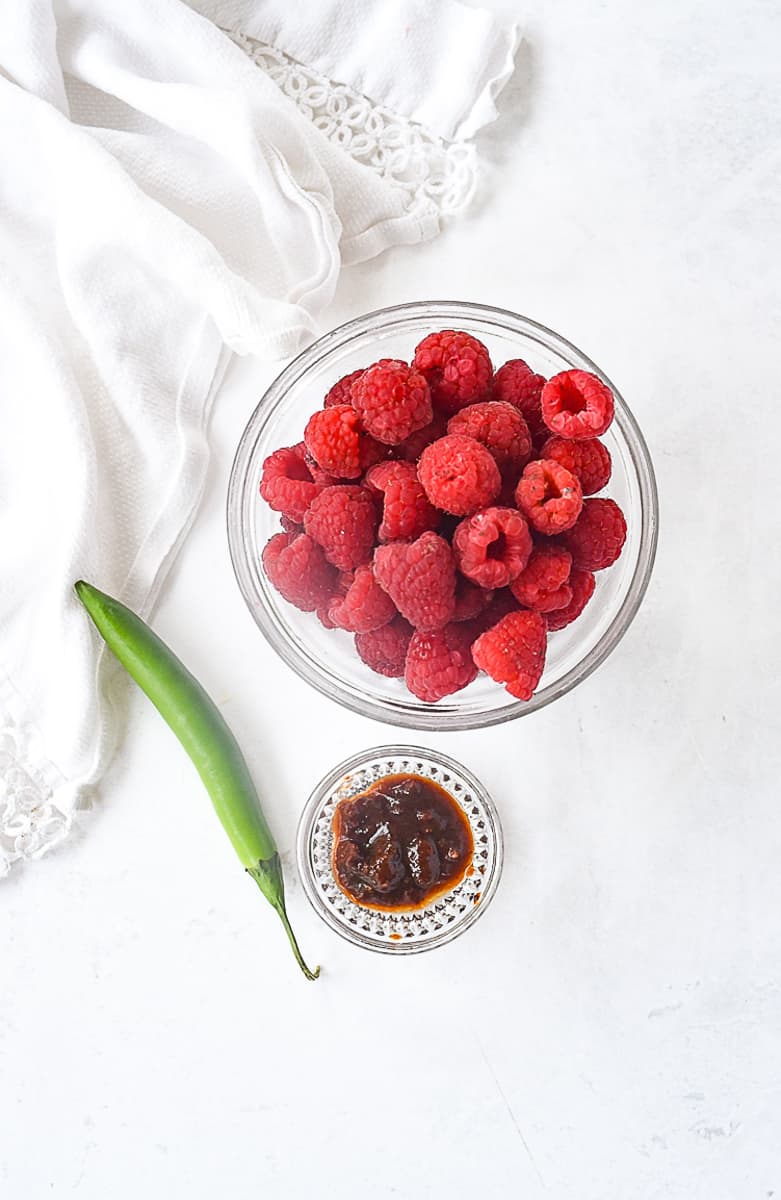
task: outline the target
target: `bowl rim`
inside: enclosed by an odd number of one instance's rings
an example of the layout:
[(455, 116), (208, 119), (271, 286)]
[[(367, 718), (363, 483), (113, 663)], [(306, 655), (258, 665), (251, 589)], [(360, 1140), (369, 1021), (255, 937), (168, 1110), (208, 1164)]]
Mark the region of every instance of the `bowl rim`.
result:
[[(307, 346), (275, 377), (251, 413), (238, 444), (231, 469), (227, 491), (226, 516), (228, 542), (233, 571), (250, 614), (271, 647), (296, 674), (322, 694), (354, 712), (397, 727), (444, 732), (483, 728), (502, 724), (542, 709), (583, 682), (607, 659), (628, 630), (648, 588), (657, 552), (659, 517), (658, 492), (653, 465), (644, 435), (624, 398), (607, 375), (573, 343), (545, 325), (507, 309), (468, 301), (423, 300), (382, 307), (340, 324)], [(612, 621), (589, 651), (560, 678), (536, 692), (529, 701), (511, 700), (499, 708), (474, 712), (443, 711), (434, 706), (399, 703), (352, 693), (338, 678), (311, 669), (259, 599), (254, 587), (245, 546), (249, 545), (247, 488), (254, 502), (255, 481), (248, 478), (254, 448), (265, 427), (264, 412), (270, 410), (323, 356), (383, 323), (412, 323), (425, 316), (437, 320), (477, 319), (523, 337), (577, 362), (579, 367), (595, 374), (611, 389), (615, 398), (615, 421), (622, 434), (633, 466), (640, 495), (640, 537), (637, 559), (627, 592)]]
[[(438, 750), (415, 745), (380, 744), (355, 753), (333, 767), (313, 788), (300, 815), (296, 833), (296, 861), (302, 888), (313, 910), (328, 927), (352, 944), (374, 952), (396, 956), (405, 956), (433, 950), (450, 943), (472, 926), (489, 906), (498, 889), (504, 865), (504, 835), (499, 812), (491, 794), (471, 770), (459, 761)], [(490, 826), (493, 848), (490, 876), (480, 896), (480, 903), (472, 907), (464, 916), (425, 941), (409, 941), (385, 942), (366, 937), (360, 930), (340, 921), (331, 908), (323, 901), (311, 863), (311, 847), (318, 812), (333, 791), (339, 780), (376, 759), (384, 758), (424, 759), (462, 779), (476, 797)], [(463, 810), (463, 803), (445, 784), (440, 784)]]

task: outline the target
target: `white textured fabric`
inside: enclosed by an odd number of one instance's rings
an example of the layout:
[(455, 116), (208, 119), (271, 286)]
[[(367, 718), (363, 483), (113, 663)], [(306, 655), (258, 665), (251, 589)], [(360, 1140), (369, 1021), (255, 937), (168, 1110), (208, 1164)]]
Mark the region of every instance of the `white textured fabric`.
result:
[[(230, 6), (199, 0), (198, 11), (179, 0), (33, 0), (8, 6), (0, 45), (0, 547), (0, 875), (17, 859), (37, 856), (67, 834), (82, 791), (99, 777), (112, 743), (113, 723), (106, 709), (98, 640), (72, 594), (73, 580), (84, 577), (146, 613), (198, 504), (206, 465), (205, 425), (227, 356), (232, 351), (282, 359), (315, 334), (317, 314), (331, 297), (340, 265), (433, 235), (462, 185), (437, 186), (452, 140), (492, 116), (491, 97), (507, 74), (518, 34), (448, 0), (360, 3), (283, 5), (273, 0)], [(389, 9), (395, 21), (438, 22), (447, 35), (448, 72), (438, 60), (444, 44), (413, 37), (414, 59), (408, 63), (388, 24)], [(309, 102), (295, 94), (297, 78), (306, 77)], [(361, 108), (360, 137), (349, 108)]]
[[(328, 80), (315, 70), (276, 48), (236, 30), (230, 30), (232, 37), (330, 141), (404, 192), (406, 209), (410, 214), (419, 213), (424, 220), (433, 208), (443, 217), (462, 211), (472, 198), (477, 180), (477, 155), (473, 141), (446, 139), (405, 115), (380, 105), (356, 90), (353, 85)], [(352, 242), (342, 241), (343, 262), (367, 255), (368, 248), (364, 237)]]
[(501, 29), (488, 11), (463, 6), (453, 0), (388, 0), (372, 4), (364, 0), (310, 0), (292, 5), (288, 0), (191, 0), (195, 7), (209, 14), (222, 25), (279, 49), (328, 78), (348, 85), (377, 103), (429, 128), (434, 134), (449, 140), (470, 137), (484, 124), (496, 116), (494, 100), (512, 70), (518, 31)]

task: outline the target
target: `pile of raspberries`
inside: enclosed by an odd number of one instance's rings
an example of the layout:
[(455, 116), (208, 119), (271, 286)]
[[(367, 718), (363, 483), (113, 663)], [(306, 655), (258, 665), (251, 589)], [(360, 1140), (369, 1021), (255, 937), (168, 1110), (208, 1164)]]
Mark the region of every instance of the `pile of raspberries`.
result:
[(607, 485), (611, 472), (611, 454), (598, 438), (608, 429), (614, 414), (613, 394), (595, 375), (571, 369), (546, 380), (518, 358), (494, 371), (485, 345), (468, 333), (446, 330), (428, 335), (417, 347), (411, 364), (386, 358), (336, 381), (306, 426), (301, 444), (276, 450), (265, 460), (259, 493), (281, 517), (282, 528), (263, 549), (262, 562), (269, 581), (287, 601), (303, 611), (314, 612), (325, 627), (354, 633), (357, 654), (375, 673), (403, 679), (411, 694), (431, 704), (468, 686), (482, 669), (516, 698), (530, 700), (543, 672), (548, 633), (563, 629), (579, 616), (595, 591), (595, 572), (610, 566), (619, 557), (627, 534), (624, 516), (613, 499), (593, 496)]

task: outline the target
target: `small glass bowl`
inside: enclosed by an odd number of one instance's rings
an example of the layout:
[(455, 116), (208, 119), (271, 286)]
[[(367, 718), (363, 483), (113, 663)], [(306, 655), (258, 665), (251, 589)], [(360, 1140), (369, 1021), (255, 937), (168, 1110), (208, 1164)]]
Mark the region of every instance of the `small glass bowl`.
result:
[[(349, 709), (397, 726), (442, 731), (485, 727), (532, 713), (573, 689), (605, 660), (627, 630), (645, 594), (655, 558), (659, 504), (649, 451), (634, 417), (613, 384), (589, 358), (556, 333), (528, 319), (501, 309), (458, 302), (419, 302), (376, 311), (331, 331), (305, 350), (274, 381), (251, 416), (236, 453), (229, 484), (227, 518), (230, 553), (239, 586), (256, 624), (280, 657), (308, 683)], [(606, 492), (622, 506), (629, 530), (622, 555), (610, 569), (597, 573), (596, 592), (577, 622), (549, 637), (546, 666), (538, 689), (529, 702), (518, 701), (483, 674), (464, 690), (431, 706), (409, 694), (402, 680), (387, 679), (371, 671), (357, 656), (351, 634), (324, 629), (314, 614), (300, 612), (282, 599), (269, 583), (261, 566), (261, 548), (280, 529), (279, 518), (259, 497), (262, 462), (275, 449), (300, 443), (308, 417), (318, 408), (331, 385), (342, 376), (383, 356), (410, 360), (416, 345), (429, 331), (452, 327), (471, 333), (486, 344), (495, 365), (520, 356), (545, 377), (573, 367), (592, 371), (610, 387), (615, 397), (615, 420), (603, 439), (612, 456), (613, 473)]]
[[(297, 837), (298, 870), (306, 894), (315, 911), (332, 929), (354, 944), (382, 953), (411, 954), (441, 946), (454, 939), (475, 922), (493, 898), (501, 874), (503, 858), (502, 831), (493, 801), (477, 779), (463, 766), (444, 755), (415, 746), (380, 746), (362, 752), (337, 765), (315, 788), (300, 818)], [(469, 821), (474, 843), (472, 871), (448, 893), (441, 895), (425, 908), (399, 912), (378, 911), (356, 905), (339, 888), (333, 876), (331, 858), (333, 843), (332, 819), (338, 802), (363, 792), (384, 777), (403, 773), (418, 775), (436, 782), (457, 802)]]

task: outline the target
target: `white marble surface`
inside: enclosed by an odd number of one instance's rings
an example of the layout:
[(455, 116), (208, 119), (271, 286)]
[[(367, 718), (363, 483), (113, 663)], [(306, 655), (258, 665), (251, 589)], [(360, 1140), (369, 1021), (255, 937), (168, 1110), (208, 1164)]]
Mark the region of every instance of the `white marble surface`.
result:
[[(555, 327), (590, 353), (618, 383), (644, 426), (658, 470), (663, 526), (657, 568), (645, 606), (613, 658), (575, 693), (535, 716), (492, 731), (421, 739), (458, 756), (492, 788), (503, 815), (508, 855), (497, 900), (473, 931), (446, 949), (398, 962), (363, 952), (333, 936), (309, 910), (290, 869), (290, 908), (307, 954), (324, 965), (320, 983), (299, 979), (273, 916), (237, 866), (187, 762), (154, 713), (128, 691), (127, 736), (81, 839), (0, 886), (0, 1197), (183, 1198), (413, 1200), (519, 1195), (587, 1200), (762, 1200), (781, 1195), (781, 816), (778, 803), (779, 628), (778, 409), (778, 89), (779, 12), (771, 0), (728, 6), (694, 0), (563, 2), (536, 6), (500, 123), (482, 140), (491, 178), (481, 202), (436, 242), (345, 274), (327, 325), (381, 304), (428, 297), (470, 298), (513, 308)], [(232, 368), (213, 421), (214, 457), (201, 516), (166, 589), (155, 623), (217, 695), (263, 783), (273, 824), (289, 856), (298, 812), (312, 784), (339, 758), (397, 732), (339, 710), (296, 681), (256, 634), (230, 573), (223, 524), (224, 493), (233, 447), (270, 370), (245, 361)]]

